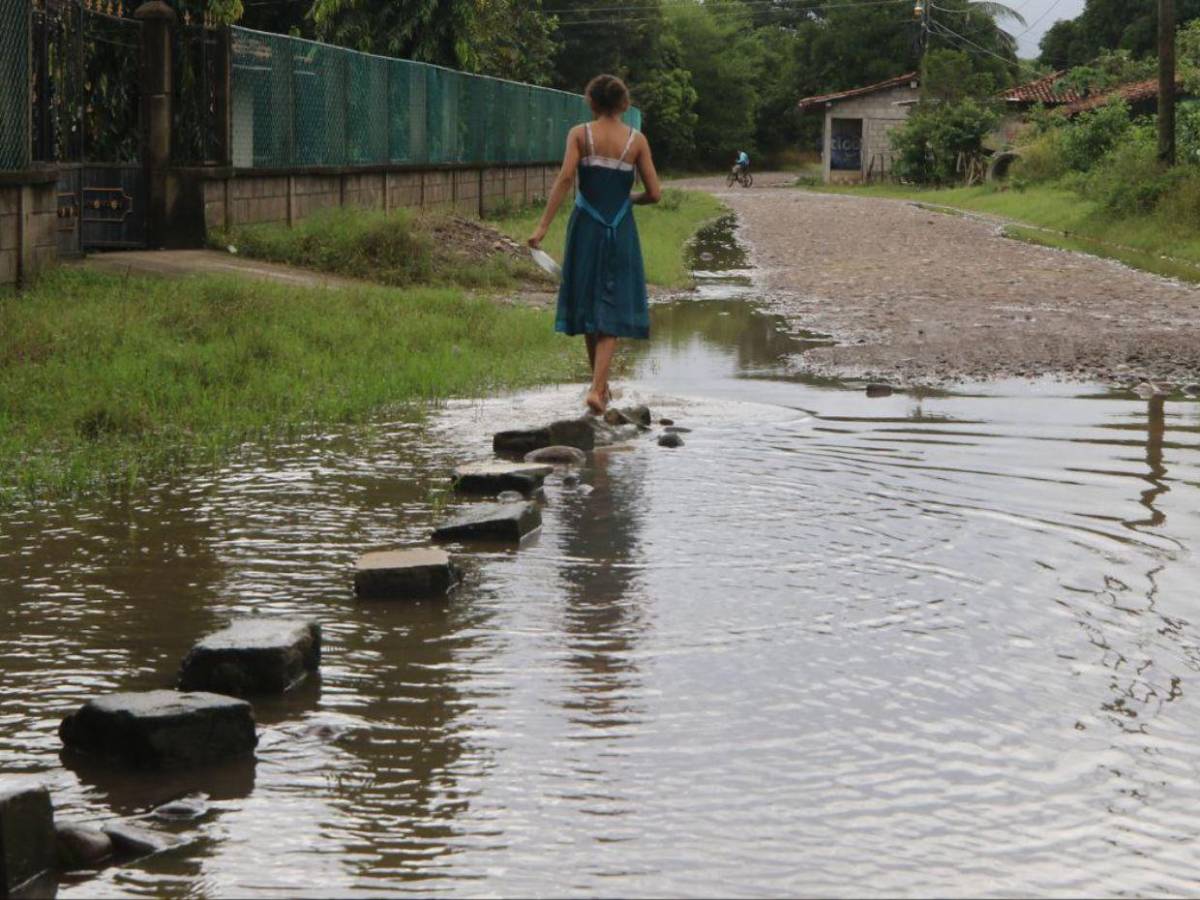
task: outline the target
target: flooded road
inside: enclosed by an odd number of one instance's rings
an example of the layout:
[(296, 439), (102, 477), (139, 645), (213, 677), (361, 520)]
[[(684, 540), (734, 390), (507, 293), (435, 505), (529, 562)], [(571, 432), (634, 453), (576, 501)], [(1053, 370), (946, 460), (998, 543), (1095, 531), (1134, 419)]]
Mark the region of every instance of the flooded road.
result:
[[(423, 541), (445, 503), (445, 476), (456, 461), (487, 455), (490, 433), (572, 411), (583, 395), (575, 385), (448, 407), (425, 426), (389, 425), (247, 454), (220, 472), (161, 484), (127, 499), (8, 513), (0, 524), (0, 755), (6, 772), (38, 773), (50, 784), (60, 818), (76, 822), (142, 814), (168, 798), (202, 790), (209, 812), (192, 822), (150, 824), (186, 837), (188, 844), (131, 866), (63, 883), (59, 895), (327, 896), (333, 894), (565, 895), (1195, 894), (1200, 876), (1200, 758), (1196, 753), (1200, 656), (1200, 403), (1137, 399), (1077, 385), (1001, 383), (948, 395), (865, 396), (861, 387), (793, 378), (789, 358), (819, 340), (743, 297), (746, 277), (724, 274), (655, 311), (655, 341), (633, 360), (620, 402), (644, 402), (692, 430), (675, 451), (646, 440), (598, 453), (577, 487), (550, 478), (541, 536), (520, 551), (464, 555), (467, 580), (445, 603), (394, 605), (355, 602), (350, 570), (361, 551)], [(191, 642), (237, 613), (310, 614), (325, 625), (323, 678), (282, 701), (255, 704), (262, 736), (255, 763), (196, 778), (128, 779), (59, 763), (58, 720), (94, 692), (167, 685)]]

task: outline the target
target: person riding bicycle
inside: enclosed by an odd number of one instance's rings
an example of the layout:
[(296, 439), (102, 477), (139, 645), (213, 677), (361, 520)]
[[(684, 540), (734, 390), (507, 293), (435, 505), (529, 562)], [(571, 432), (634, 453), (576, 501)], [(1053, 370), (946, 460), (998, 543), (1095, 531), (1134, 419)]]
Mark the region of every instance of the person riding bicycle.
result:
[(747, 153), (743, 150), (738, 153), (734, 169), (735, 173), (741, 175), (748, 171), (750, 164), (750, 159)]

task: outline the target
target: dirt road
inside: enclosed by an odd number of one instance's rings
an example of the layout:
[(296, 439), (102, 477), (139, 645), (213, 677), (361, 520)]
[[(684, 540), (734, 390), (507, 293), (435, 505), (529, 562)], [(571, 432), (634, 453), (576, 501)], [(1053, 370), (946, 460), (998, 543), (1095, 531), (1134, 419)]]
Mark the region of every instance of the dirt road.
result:
[(1098, 258), (1037, 247), (999, 236), (996, 223), (926, 211), (908, 202), (815, 193), (783, 186), (791, 178), (763, 173), (752, 189), (727, 190), (723, 179), (692, 179), (675, 185), (711, 190), (736, 212), (767, 295), (796, 327), (827, 333), (839, 339), (838, 346), (811, 351), (797, 361), (799, 367), (820, 373), (890, 378), (912, 383), (1038, 375), (1119, 381), (1145, 377), (1187, 383), (1200, 381), (1200, 287), (1174, 282)]

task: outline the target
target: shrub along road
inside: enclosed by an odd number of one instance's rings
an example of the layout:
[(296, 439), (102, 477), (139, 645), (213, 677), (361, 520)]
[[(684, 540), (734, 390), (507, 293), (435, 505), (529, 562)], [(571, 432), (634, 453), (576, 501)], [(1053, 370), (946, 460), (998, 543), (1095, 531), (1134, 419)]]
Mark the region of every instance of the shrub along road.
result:
[(1200, 288), (1134, 270), (1105, 259), (1043, 247), (1003, 237), (996, 222), (931, 212), (906, 201), (811, 192), (783, 187), (786, 177), (759, 176), (754, 189), (725, 190), (723, 179), (692, 179), (675, 186), (711, 189), (736, 212), (769, 296), (796, 327), (833, 334), (840, 344), (807, 352), (798, 364), (814, 373), (891, 378), (913, 383), (1039, 375), (1114, 381), (1141, 378), (1200, 382)]

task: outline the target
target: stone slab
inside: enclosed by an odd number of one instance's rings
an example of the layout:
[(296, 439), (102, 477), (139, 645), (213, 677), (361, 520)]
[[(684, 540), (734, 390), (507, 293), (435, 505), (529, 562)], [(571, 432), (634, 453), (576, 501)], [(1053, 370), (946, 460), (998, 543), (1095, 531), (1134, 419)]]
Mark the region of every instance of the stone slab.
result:
[(496, 541), (518, 543), (526, 535), (541, 526), (541, 516), (536, 504), (525, 502), (501, 504), (483, 504), (470, 509), (434, 530), (434, 539), (441, 541)]
[(588, 418), (556, 421), (542, 428), (506, 431), (495, 434), (493, 438), (493, 449), (496, 454), (521, 458), (529, 453), (549, 446), (560, 445), (570, 446), (587, 452), (595, 448), (595, 438), (593, 428)]
[(51, 869), (56, 864), (56, 846), (54, 816), (49, 794), (45, 786), (24, 778), (2, 777), (0, 781), (0, 898), (9, 898), (25, 885)]
[(268, 617), (245, 617), (234, 620), (225, 628), (207, 636), (193, 646), (182, 663), (178, 687), (184, 691), (205, 691), (236, 696), (248, 696), (283, 693), (303, 681), (308, 674), (318, 672), (321, 653), (321, 630), (319, 624), (311, 620)]
[(105, 833), (97, 829), (73, 825), (59, 825), (56, 830), (56, 857), (59, 868), (64, 871), (73, 871), (95, 869), (101, 866), (113, 856), (114, 849), (112, 839)]
[(453, 470), (453, 487), (458, 492), (472, 494), (495, 494), (511, 490), (528, 495), (542, 485), (546, 476), (552, 473), (554, 467), (543, 464), (489, 461), (462, 465)]
[(125, 822), (112, 822), (102, 826), (102, 832), (111, 840), (115, 855), (122, 860), (128, 860), (140, 858), (160, 852), (182, 843), (180, 839), (174, 836), (158, 832)]
[(575, 447), (555, 445), (532, 451), (525, 456), (525, 462), (559, 465), (582, 465), (586, 463), (587, 457), (583, 451)]
[(66, 748), (125, 767), (143, 770), (160, 770), (202, 766), (249, 755), (258, 743), (251, 705), (242, 700), (210, 693), (158, 690), (110, 694), (90, 700), (63, 720), (58, 731)]
[(355, 575), (355, 592), (358, 597), (366, 599), (399, 599), (443, 595), (458, 579), (458, 570), (447, 553), (439, 548), (413, 548), (367, 553), (358, 560)]

